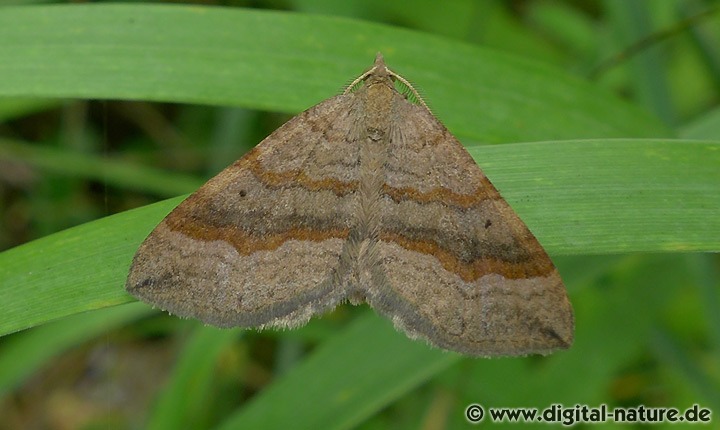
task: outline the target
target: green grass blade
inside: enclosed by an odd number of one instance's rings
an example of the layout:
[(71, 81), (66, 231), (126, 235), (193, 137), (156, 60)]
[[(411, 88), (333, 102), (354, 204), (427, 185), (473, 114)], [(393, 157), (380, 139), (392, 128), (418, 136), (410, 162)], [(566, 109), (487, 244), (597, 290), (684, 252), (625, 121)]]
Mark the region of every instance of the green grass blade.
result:
[(95, 4), (7, 7), (0, 16), (0, 95), (19, 96), (133, 99), (239, 106), (289, 112), (298, 112), (338, 92), (342, 86), (369, 66), (378, 50), (385, 54), (388, 64), (422, 89), (434, 111), (457, 135), (488, 142), (511, 142), (596, 137), (666, 137), (670, 132), (648, 114), (620, 100), (608, 92), (552, 67), (430, 35), (377, 24), (341, 18), (240, 9), (138, 4)]
[(684, 346), (674, 339), (667, 333), (661, 330), (657, 329), (652, 334), (652, 346), (657, 357), (663, 362), (680, 374), (687, 382), (692, 387), (709, 403), (708, 405), (711, 409), (716, 410), (720, 407), (720, 381), (716, 376), (705, 371)]
[(191, 192), (198, 188), (203, 182), (195, 177), (141, 166), (130, 162), (57, 148), (0, 138), (0, 159), (23, 163), (40, 169), (69, 177), (76, 177), (91, 180), (101, 181), (106, 185), (138, 190), (164, 197), (170, 197)]
[[(632, 81), (632, 89), (640, 100), (668, 124), (672, 124), (677, 121), (667, 79), (667, 72), (670, 68), (665, 63), (666, 59), (662, 54), (659, 43), (647, 47), (627, 60)], [(644, 2), (630, 2), (622, 0), (608, 0), (604, 4), (614, 24), (613, 27), (619, 37), (622, 50), (645, 38), (651, 37), (656, 30), (651, 23), (653, 16), (651, 4)], [(672, 8), (671, 3), (664, 3), (662, 7)], [(655, 10), (662, 5), (654, 5)]]
[(61, 104), (61, 100), (57, 99), (27, 98), (7, 98), (3, 97), (0, 101), (0, 121), (5, 121), (16, 118), (20, 118), (26, 115), (45, 110), (55, 108)]
[[(720, 143), (701, 142), (634, 140), (609, 141), (573, 141), (476, 147), (470, 150), (509, 202), (536, 234), (550, 254), (595, 254), (642, 251), (720, 251), (720, 192)], [(176, 198), (88, 223), (0, 253), (0, 293), (4, 298), (3, 313), (0, 317), (0, 334), (6, 334), (71, 314), (127, 302), (131, 299), (123, 288), (129, 265), (138, 246), (152, 229), (182, 198)]]
[(470, 152), (499, 190), (550, 252), (554, 254), (599, 254), (628, 252), (685, 251), (720, 251), (720, 142), (667, 140), (663, 141), (617, 139), (523, 144), (513, 145), (511, 150), (500, 146), (470, 148)]
[(389, 321), (370, 313), (357, 319), (345, 330), (325, 342), (310, 356), (270, 386), (236, 414), (227, 419), (219, 428), (223, 430), (246, 428), (343, 429), (352, 428), (375, 413), (381, 408), (443, 369), (460, 360), (461, 356), (431, 348), (421, 342), (412, 341), (394, 329)]
[(238, 338), (240, 330), (223, 330), (212, 327), (198, 325), (188, 341), (180, 355), (180, 359), (169, 378), (170, 383), (165, 387), (160, 395), (147, 428), (147, 430), (181, 428), (207, 428), (208, 423), (202, 421), (209, 416), (207, 410), (211, 408), (210, 403), (213, 399), (208, 393), (219, 354)]
[(112, 329), (121, 326), (152, 312), (151, 308), (141, 303), (134, 303), (129, 305), (112, 307), (93, 312), (74, 315), (31, 331), (20, 333), (4, 340), (0, 348), (0, 396), (14, 387), (36, 371), (54, 356), (73, 346), (80, 344)]
[(175, 198), (139, 209), (108, 217), (57, 233), (0, 253), (0, 294), (3, 298), (2, 309), (0, 316), (0, 334), (7, 334), (73, 314), (129, 302), (133, 299), (122, 288), (132, 256), (139, 245), (158, 221), (183, 199)]

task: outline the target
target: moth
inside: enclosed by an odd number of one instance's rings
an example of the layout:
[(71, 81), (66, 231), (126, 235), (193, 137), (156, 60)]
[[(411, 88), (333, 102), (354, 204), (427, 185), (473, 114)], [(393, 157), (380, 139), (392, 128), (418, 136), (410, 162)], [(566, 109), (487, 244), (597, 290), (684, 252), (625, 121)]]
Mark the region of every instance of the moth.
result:
[(367, 303), (410, 337), (423, 339), (435, 346), (473, 356), (543, 354), (572, 345), (575, 318), (559, 273), (535, 237), (498, 192), (458, 140), (441, 124), (409, 82), (388, 68), (379, 53), (372, 67), (352, 82), (341, 94), (324, 101), (289, 120), (239, 160), (210, 180), (169, 214), (142, 243), (133, 260), (125, 289), (133, 296), (182, 317), (192, 317), (217, 327), (296, 327), (343, 302)]

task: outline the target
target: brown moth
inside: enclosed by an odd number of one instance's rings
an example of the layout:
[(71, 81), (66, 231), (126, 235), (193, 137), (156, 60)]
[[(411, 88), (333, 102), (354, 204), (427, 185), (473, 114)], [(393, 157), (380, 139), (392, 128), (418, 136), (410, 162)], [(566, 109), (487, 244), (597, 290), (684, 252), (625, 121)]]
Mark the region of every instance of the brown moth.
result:
[[(332, 309), (341, 302), (367, 303), (412, 338), (421, 338), (438, 347), (476, 356), (543, 354), (572, 345), (574, 327), (573, 312), (559, 274), (543, 248), (494, 187), (457, 139), (436, 119), (410, 84), (387, 67), (379, 53), (373, 66), (349, 85), (345, 91), (292, 118), (239, 160), (206, 183), (168, 215), (144, 241), (133, 260), (126, 287), (133, 296), (182, 317), (192, 317), (219, 327), (295, 327), (305, 324), (312, 315)], [(397, 80), (407, 87), (412, 102), (394, 87)]]

